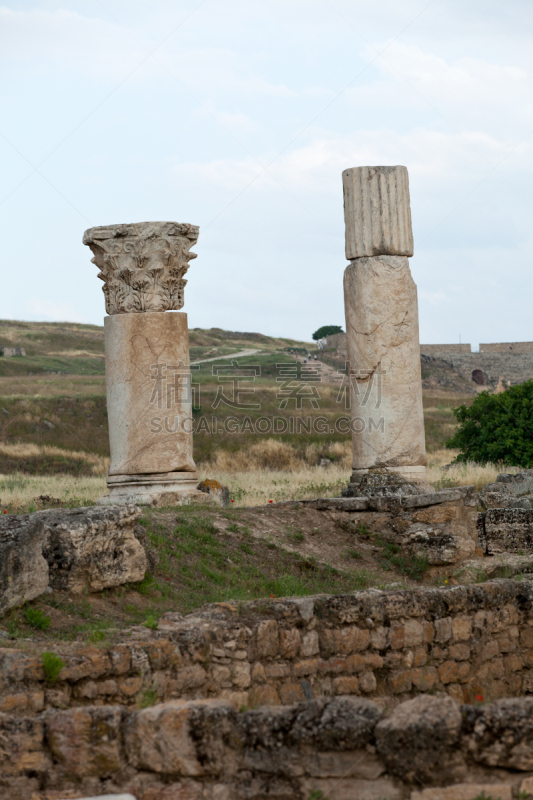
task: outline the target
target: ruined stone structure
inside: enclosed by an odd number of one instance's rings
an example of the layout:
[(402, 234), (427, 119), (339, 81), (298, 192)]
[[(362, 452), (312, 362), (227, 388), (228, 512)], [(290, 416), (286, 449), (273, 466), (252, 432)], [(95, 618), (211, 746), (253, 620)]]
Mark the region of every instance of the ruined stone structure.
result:
[(160, 313), (181, 309), (184, 302), (185, 273), (196, 254), (189, 252), (198, 237), (198, 227), (174, 222), (145, 222), (134, 224), (91, 228), (84, 233), (83, 242), (91, 248), (102, 281), (108, 315), (105, 319), (106, 383), (110, 438), (111, 462), (108, 480), (110, 495), (100, 501), (104, 503), (171, 503), (195, 494), (197, 475), (192, 453), (192, 385), (190, 376), (187, 316), (183, 313)]
[(533, 354), (526, 351), (518, 352), (507, 350), (495, 350), (475, 352), (468, 352), (450, 351), (445, 349), (446, 345), (434, 345), (435, 349), (430, 354), (425, 352), (426, 345), (422, 351), (422, 360), (440, 359), (450, 366), (461, 376), (479, 386), (483, 386), (488, 389), (495, 388), (501, 378), (512, 385), (522, 383), (533, 378)]
[(41, 595), (49, 588), (68, 590), (74, 593), (91, 592), (142, 580), (148, 567), (148, 558), (140, 539), (147, 539), (144, 529), (136, 524), (140, 514), (140, 508), (124, 506), (109, 508), (89, 507), (40, 511), (32, 514), (0, 515), (0, 614)]
[[(469, 343), (455, 344), (421, 344), (420, 349), (422, 368), (434, 362), (443, 362), (474, 387), (483, 385), (487, 389), (495, 389), (500, 381), (505, 386), (517, 384), (533, 379), (533, 342), (503, 343), (481, 344), (479, 352), (473, 352)], [(346, 334), (340, 333), (325, 339), (325, 351), (333, 351), (336, 358), (344, 362), (348, 361)]]
[(446, 352), (449, 353), (471, 353), (471, 344), (467, 343), (463, 343), (459, 344), (420, 344), (420, 351), (422, 355), (432, 355), (436, 353)]
[[(473, 586), (383, 592), (375, 590), (342, 595), (213, 604), (185, 617), (170, 612), (161, 619), (158, 632), (144, 629), (143, 637), (104, 649), (93, 647), (66, 653), (58, 680), (47, 684), (41, 659), (19, 650), (0, 649), (0, 792), (15, 800), (34, 800), (129, 791), (139, 800), (179, 799), (244, 800), (267, 797), (307, 800), (316, 792), (341, 800), (472, 800), (483, 796), (509, 800), (531, 790), (533, 781), (532, 724), (533, 692), (533, 629), (530, 618), (533, 590), (531, 581), (498, 580)], [(139, 709), (139, 700), (147, 689), (157, 696), (157, 705)]]
[(12, 357), (26, 357), (25, 349), (21, 347), (15, 347), (5, 346), (0, 348), (0, 355), (7, 358)]
[(344, 284), (347, 347), (350, 379), (353, 455), (352, 483), (356, 485), (369, 470), (385, 468), (411, 481), (425, 481), (426, 463), (419, 347), (417, 291), (410, 272), (408, 259), (413, 253), (413, 246), (407, 169), (402, 166), (388, 167), (359, 167), (343, 171), (344, 203), (346, 234), (346, 256), (351, 264), (345, 269)]

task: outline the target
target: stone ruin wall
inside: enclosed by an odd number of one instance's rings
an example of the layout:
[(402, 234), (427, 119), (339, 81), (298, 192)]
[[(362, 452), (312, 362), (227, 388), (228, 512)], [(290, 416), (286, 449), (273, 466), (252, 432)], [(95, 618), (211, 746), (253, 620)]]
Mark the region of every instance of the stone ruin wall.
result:
[[(47, 687), (40, 659), (16, 650), (1, 649), (0, 782), (13, 800), (41, 800), (40, 789), (73, 787), (88, 794), (128, 789), (140, 800), (264, 798), (308, 800), (311, 792), (323, 791), (330, 800), (474, 798), (482, 791), (509, 800), (533, 770), (533, 696), (533, 658), (533, 581), (498, 580), (476, 585), (404, 591), (371, 590), (345, 595), (213, 604), (186, 617), (171, 612), (162, 617), (159, 630), (105, 650), (92, 646), (67, 657), (58, 682)], [(148, 688), (157, 696), (157, 705), (139, 710), (139, 700)], [(425, 787), (450, 785), (456, 793), (433, 794)], [(464, 795), (462, 785), (477, 786), (478, 792)]]
[(104, 793), (129, 792), (138, 800), (361, 800), (507, 800), (529, 797), (533, 789), (532, 726), (533, 700), (504, 700), (485, 706), (460, 705), (451, 699), (423, 695), (399, 706), (386, 716), (377, 705), (361, 698), (322, 698), (272, 710), (267, 708), (238, 712), (227, 701), (176, 701), (137, 711), (111, 706), (60, 711), (43, 719), (9, 721), (0, 716), (0, 756), (4, 767), (0, 776), (0, 793), (10, 800), (56, 800)]
[(506, 353), (511, 352), (515, 354), (529, 354), (533, 353), (533, 342), (510, 342), (505, 343), (501, 343), (479, 344), (480, 352), (491, 353)]
[(490, 386), (497, 384), (500, 378), (514, 385), (533, 379), (533, 353), (495, 352), (463, 353), (456, 353), (444, 351), (436, 351), (429, 356), (422, 354), (422, 359), (430, 357), (441, 359), (454, 369), (467, 380), (472, 381), (472, 374), (474, 370), (481, 370), (484, 377), (484, 385)]
[(216, 698), (226, 699), (238, 708), (292, 703), (322, 696), (352, 695), (368, 697), (389, 708), (424, 691), (449, 695), (460, 702), (474, 702), (480, 695), (485, 700), (533, 694), (533, 582), (502, 579), (475, 585), (403, 591), (369, 590), (346, 595), (257, 601), (242, 604), (218, 603), (184, 617), (171, 612), (163, 615), (157, 631), (135, 630), (136, 638), (109, 648), (87, 647), (64, 657), (65, 665), (56, 684), (47, 685), (40, 658), (12, 649), (0, 649), (0, 712), (24, 717), (51, 709), (117, 703), (136, 706), (144, 690), (154, 690), (158, 700)]
[[(421, 357), (423, 361), (434, 358), (442, 360), (455, 370), (464, 378), (473, 383), (472, 374), (474, 370), (481, 370), (484, 377), (484, 384), (488, 387), (497, 385), (500, 377), (514, 385), (533, 379), (533, 343), (506, 343), (480, 344), (480, 352), (471, 352), (471, 345), (467, 343), (461, 344), (450, 344), (420, 345)], [(341, 358), (347, 359), (346, 334), (337, 334), (327, 338), (327, 350), (335, 350)]]
[(471, 353), (471, 344), (465, 343), (460, 344), (428, 344), (430, 345), (421, 344), (420, 347), (421, 354), (426, 355), (433, 355), (437, 353)]

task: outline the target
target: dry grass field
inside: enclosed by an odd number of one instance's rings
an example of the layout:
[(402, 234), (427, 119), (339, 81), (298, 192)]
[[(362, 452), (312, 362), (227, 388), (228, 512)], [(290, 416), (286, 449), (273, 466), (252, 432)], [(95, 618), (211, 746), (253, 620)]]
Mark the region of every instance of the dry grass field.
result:
[[(251, 506), (266, 503), (338, 495), (349, 479), (351, 462), (351, 439), (336, 430), (336, 420), (348, 414), (336, 371), (343, 365), (324, 357), (326, 374), (316, 387), (319, 397), (318, 408), (305, 399), (300, 409), (294, 399), (282, 407), (279, 379), (281, 364), (295, 363), (291, 350), (303, 354), (312, 346), (307, 343), (225, 331), (196, 329), (190, 332), (192, 360), (201, 361), (193, 375), (198, 388), (194, 412), (197, 425), (203, 420), (207, 425), (194, 436), (194, 454), (201, 478), (211, 477), (229, 486), (235, 506)], [(71, 505), (90, 504), (106, 492), (105, 481), (109, 455), (103, 352), (103, 329), (94, 325), (0, 322), (0, 344), (24, 346), (27, 358), (0, 358), (0, 505), (10, 510), (21, 511), (57, 504)], [(444, 442), (455, 430), (454, 406), (472, 402), (472, 395), (436, 388), (424, 390), (424, 408), (430, 482), (437, 487), (474, 483), (479, 486), (494, 479), (501, 469), (497, 466), (455, 465), (444, 470), (456, 453), (444, 449)], [(238, 361), (242, 375), (253, 366), (256, 378), (244, 387), (254, 391), (248, 397), (257, 408), (231, 407), (231, 388), (219, 377), (221, 366), (227, 370), (230, 360), (202, 361), (256, 348), (257, 352)], [(260, 416), (302, 426), (301, 431), (266, 435), (252, 430)], [(223, 421), (230, 416), (237, 420), (236, 430), (222, 431), (212, 424), (214, 416)], [(308, 420), (325, 419), (324, 432), (315, 430)]]
[[(351, 459), (349, 442), (331, 445), (330, 451), (338, 458), (326, 467), (316, 465), (315, 448), (309, 446), (306, 460), (289, 444), (270, 439), (262, 443), (257, 443), (235, 455), (223, 450), (217, 452), (211, 462), (199, 464), (199, 479), (213, 478), (229, 487), (234, 506), (255, 506), (286, 501), (338, 496), (349, 480)], [(65, 470), (39, 474), (17, 471), (0, 473), (0, 506), (11, 512), (31, 511), (46, 507), (90, 505), (107, 492), (105, 478), (108, 467), (108, 458), (75, 451), (63, 451), (58, 448), (40, 448), (35, 445), (0, 446), (0, 458), (16, 455), (29, 461), (33, 457), (38, 457), (40, 464), (46, 459), (58, 458), (53, 467), (64, 465)], [(448, 467), (455, 454), (453, 450), (439, 450), (429, 454), (428, 481), (436, 488), (475, 484), (478, 488), (495, 480), (502, 468), (497, 465), (456, 464)], [(83, 465), (84, 472), (90, 467), (90, 474), (75, 474), (76, 463)], [(519, 468), (504, 468), (505, 472), (516, 472)]]

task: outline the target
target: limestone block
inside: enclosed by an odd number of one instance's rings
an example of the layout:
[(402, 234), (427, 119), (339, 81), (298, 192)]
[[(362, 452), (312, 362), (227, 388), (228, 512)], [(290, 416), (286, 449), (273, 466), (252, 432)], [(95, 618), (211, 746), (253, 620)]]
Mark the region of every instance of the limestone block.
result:
[(46, 734), (48, 745), (54, 758), (62, 767), (66, 773), (79, 777), (92, 776), (109, 777), (124, 767), (120, 737), (121, 709), (118, 705), (105, 707), (88, 707), (65, 710), (49, 715), (46, 720)]
[(533, 509), (509, 508), (489, 508), (485, 514), (480, 516), (480, 538), (485, 548), (485, 554), (490, 556), (502, 553), (528, 554), (533, 553)]
[(360, 257), (345, 269), (344, 292), (349, 361), (354, 471), (376, 468), (388, 468), (417, 480), (424, 480), (426, 462), (419, 343), (417, 293), (406, 256)]
[(468, 707), (468, 712), (465, 716), (465, 728), (464, 745), (471, 757), (478, 763), (492, 767), (501, 767), (516, 770), (533, 771), (533, 697), (522, 697), (497, 700), (490, 705), (481, 707)]
[(478, 800), (482, 797), (491, 798), (498, 798), (498, 800), (512, 800), (513, 796), (513, 789), (512, 784), (492, 783), (488, 784), (472, 783), (463, 783), (445, 787), (439, 787), (417, 791), (413, 791), (411, 795), (411, 800)]
[(369, 256), (390, 255), (413, 256), (413, 239), (411, 221), (408, 172), (405, 166), (383, 166), (371, 167), (365, 166), (345, 170), (342, 175), (343, 179), (346, 255), (347, 260)]
[(133, 506), (105, 508), (93, 507), (42, 511), (30, 516), (37, 518), (36, 523), (45, 532), (43, 554), (49, 565), (50, 573), (50, 584), (55, 588), (81, 592), (85, 590), (96, 591), (130, 582), (137, 582), (142, 580), (148, 567), (148, 558), (142, 545), (135, 536), (135, 527), (141, 511)]
[(106, 310), (109, 315), (153, 311), (179, 310), (184, 304), (184, 288), (187, 282), (184, 277), (189, 267), (189, 261), (197, 256), (189, 251), (198, 239), (199, 230), (197, 226), (172, 222), (144, 222), (135, 224), (94, 227), (85, 231), (82, 242), (90, 247), (94, 255), (92, 261), (100, 270), (98, 276), (104, 283), (103, 290), (106, 301)]
[(124, 728), (124, 740), (126, 753), (130, 763), (138, 768), (164, 774), (178, 774), (188, 776), (196, 776), (220, 770), (223, 763), (227, 761), (225, 740), (232, 725), (235, 713), (232, 705), (224, 700), (212, 700), (189, 702), (175, 700), (143, 710), (127, 718)]
[(192, 473), (190, 481), (196, 481), (196, 471), (192, 453), (192, 389), (190, 375), (187, 318), (185, 313), (123, 314), (105, 317), (106, 384), (111, 453), (110, 476), (144, 475), (181, 472)]
[(50, 765), (50, 758), (45, 751), (43, 721), (39, 719), (33, 719), (29, 717), (17, 719), (7, 714), (0, 713), (0, 774), (3, 778), (8, 775), (15, 775), (25, 772), (44, 773)]
[(466, 775), (466, 764), (459, 748), (462, 720), (460, 706), (450, 698), (439, 698), (426, 695), (422, 695), (398, 706), (390, 716), (380, 721), (376, 728), (376, 738), (378, 752), (386, 763), (389, 773), (411, 783), (436, 784), (460, 779)]
[(1, 515), (0, 520), (0, 614), (13, 607), (17, 606), (42, 594), (48, 585), (49, 577), (48, 564), (42, 554), (44, 531), (36, 529), (30, 522), (32, 515)]

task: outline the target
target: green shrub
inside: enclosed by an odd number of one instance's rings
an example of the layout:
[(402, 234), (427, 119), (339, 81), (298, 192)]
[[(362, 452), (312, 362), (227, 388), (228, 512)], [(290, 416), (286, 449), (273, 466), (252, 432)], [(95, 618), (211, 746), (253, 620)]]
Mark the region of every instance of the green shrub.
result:
[(66, 665), (60, 657), (52, 652), (44, 652), (41, 657), (45, 675), (45, 679), (47, 683), (51, 684), (55, 682), (59, 676), (61, 669)]
[(24, 615), (27, 623), (32, 627), (39, 630), (44, 631), (48, 629), (51, 623), (50, 617), (46, 616), (41, 609), (35, 609), (31, 607), (27, 607), (24, 612)]
[(491, 462), (527, 468), (533, 467), (533, 380), (509, 388), (503, 393), (491, 395), (483, 391), (469, 407), (462, 405), (453, 410), (459, 425), (453, 436), (446, 443), (446, 447), (461, 450), (456, 460), (461, 462), (472, 461), (481, 464)]
[(148, 615), (144, 624), (144, 626), (150, 629), (155, 630), (158, 628), (158, 620), (152, 615)]

